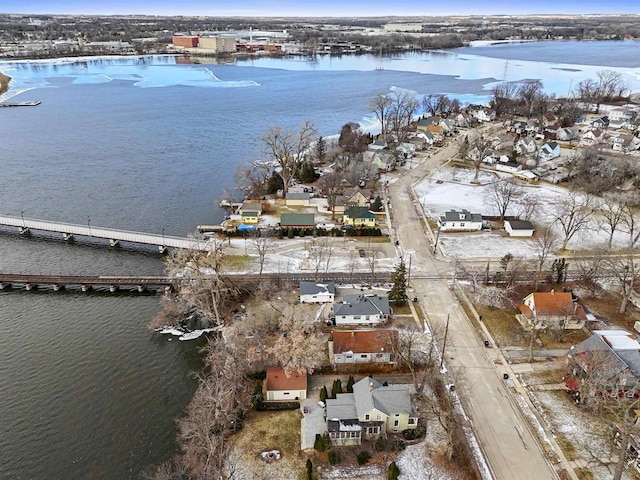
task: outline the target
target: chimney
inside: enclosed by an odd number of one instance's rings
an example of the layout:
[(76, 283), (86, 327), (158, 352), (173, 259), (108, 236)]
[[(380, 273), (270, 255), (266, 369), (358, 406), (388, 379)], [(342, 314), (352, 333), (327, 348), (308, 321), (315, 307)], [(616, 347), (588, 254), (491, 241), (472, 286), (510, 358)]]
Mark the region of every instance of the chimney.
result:
[(555, 289), (551, 289), (550, 294), (553, 295), (555, 294)]
[(369, 392), (372, 392), (374, 389), (374, 385), (371, 381), (369, 384)]

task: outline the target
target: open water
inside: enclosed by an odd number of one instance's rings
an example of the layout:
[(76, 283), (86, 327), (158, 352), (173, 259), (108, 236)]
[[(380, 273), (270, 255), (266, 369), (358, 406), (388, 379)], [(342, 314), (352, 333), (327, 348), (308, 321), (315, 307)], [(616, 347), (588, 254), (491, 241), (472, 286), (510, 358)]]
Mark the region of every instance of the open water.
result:
[[(417, 94), (448, 93), (468, 102), (485, 102), (495, 81), (541, 78), (548, 90), (563, 95), (570, 86), (608, 66), (622, 73), (633, 89), (640, 91), (640, 43), (545, 42), (393, 56), (320, 57), (314, 62), (294, 58), (245, 60), (229, 64), (190, 64), (170, 56), (45, 62), (0, 63), (0, 70), (13, 77), (12, 90), (0, 100), (42, 100), (40, 107), (0, 108), (0, 213), (176, 235), (191, 233), (197, 223), (220, 222), (222, 214), (215, 206), (225, 189), (232, 189), (237, 166), (260, 156), (260, 136), (272, 125), (294, 128), (304, 119), (313, 120), (322, 135), (333, 135), (345, 122), (358, 121), (367, 129), (376, 129), (367, 104), (374, 95), (400, 88)], [(196, 387), (190, 372), (201, 367), (197, 349), (203, 342), (178, 342), (148, 331), (145, 325), (159, 309), (159, 298), (98, 295), (1, 292), (0, 305), (0, 478), (23, 479), (134, 479), (145, 466), (167, 459), (175, 450), (175, 423)], [(163, 271), (161, 258), (150, 250), (129, 248), (111, 249), (98, 242), (67, 244), (47, 236), (19, 237), (15, 231), (0, 231), (0, 271), (78, 274), (155, 274)]]

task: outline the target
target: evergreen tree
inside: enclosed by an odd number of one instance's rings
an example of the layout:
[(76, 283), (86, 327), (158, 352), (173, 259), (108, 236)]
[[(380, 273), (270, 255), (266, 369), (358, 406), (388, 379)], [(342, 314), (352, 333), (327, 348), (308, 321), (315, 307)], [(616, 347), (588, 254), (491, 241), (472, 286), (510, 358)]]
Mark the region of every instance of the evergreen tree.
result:
[(284, 183), (281, 177), (274, 171), (270, 177), (267, 182), (267, 194), (275, 194), (278, 190), (282, 190), (284, 187)]
[(350, 375), (347, 382), (346, 387), (347, 394), (348, 393), (353, 393), (353, 386), (355, 382), (353, 375)]
[(299, 166), (299, 168), (297, 168), (295, 177), (302, 183), (310, 183), (315, 181), (319, 176), (310, 162), (304, 161)]
[[(307, 459), (306, 464), (306, 476), (307, 480), (313, 480), (313, 465), (310, 459)], [(319, 436), (318, 434), (317, 439)]]
[(322, 136), (320, 136), (315, 146), (315, 158), (318, 163), (323, 163), (326, 153), (326, 143)]
[(325, 384), (320, 391), (319, 397), (320, 401), (324, 402), (327, 398), (328, 396), (328, 392), (326, 386)]
[(398, 306), (406, 305), (408, 298), (406, 290), (407, 285), (406, 268), (403, 260), (402, 259), (391, 279), (393, 285), (388, 295), (389, 301)]
[(376, 212), (378, 212), (382, 211), (383, 207), (383, 203), (381, 198), (378, 194), (375, 199), (372, 205), (372, 210)]

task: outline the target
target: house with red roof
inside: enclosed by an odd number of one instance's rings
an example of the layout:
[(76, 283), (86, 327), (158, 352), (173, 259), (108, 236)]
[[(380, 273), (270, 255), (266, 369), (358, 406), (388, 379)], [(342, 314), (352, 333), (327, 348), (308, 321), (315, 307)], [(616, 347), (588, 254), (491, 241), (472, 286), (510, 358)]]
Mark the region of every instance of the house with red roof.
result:
[(556, 292), (552, 290), (549, 292), (533, 292), (525, 297), (522, 304), (518, 305), (518, 313), (516, 317), (525, 330), (531, 330), (533, 325), (537, 329), (555, 328), (570, 329), (581, 329), (590, 315), (583, 306), (578, 303), (578, 299), (574, 296), (572, 292)]
[(265, 401), (271, 401), (288, 400), (293, 401), (306, 399), (307, 393), (307, 372), (291, 372), (288, 376), (282, 367), (268, 367), (266, 374), (266, 390)]
[(337, 364), (386, 363), (394, 363), (398, 339), (398, 332), (394, 330), (384, 329), (372, 330), (334, 330), (332, 333), (332, 338), (329, 342), (329, 353), (332, 363)]

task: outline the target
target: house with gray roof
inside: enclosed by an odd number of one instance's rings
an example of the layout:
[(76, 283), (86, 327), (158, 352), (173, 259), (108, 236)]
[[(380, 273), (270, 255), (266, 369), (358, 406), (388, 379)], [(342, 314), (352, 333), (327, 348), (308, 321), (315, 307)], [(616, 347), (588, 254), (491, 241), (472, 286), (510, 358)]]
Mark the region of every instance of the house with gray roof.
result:
[(418, 416), (411, 402), (409, 389), (405, 386), (399, 385), (384, 386), (371, 377), (365, 377), (353, 385), (353, 393), (341, 393), (336, 395), (336, 399), (327, 399), (326, 404), (327, 427), (332, 444), (337, 446), (360, 445), (363, 439), (368, 440), (374, 440), (387, 433), (398, 433), (417, 428)]
[(357, 324), (368, 325), (377, 324), (386, 321), (389, 317), (390, 313), (390, 309), (388, 297), (375, 294), (358, 294), (356, 295), (344, 295), (342, 303), (337, 303), (333, 305), (333, 316), (336, 325), (350, 325)]
[(460, 211), (453, 210), (448, 211), (438, 219), (438, 226), (441, 231), (474, 231), (481, 230), (483, 225), (482, 214), (470, 213), (468, 210), (464, 209)]
[(329, 303), (334, 301), (336, 289), (333, 281), (322, 281), (318, 282), (312, 281), (300, 281), (299, 287), (300, 297), (300, 303)]
[(307, 214), (303, 213), (282, 213), (280, 219), (280, 228), (285, 228), (314, 229), (316, 225), (314, 213)]
[(579, 344), (571, 348), (567, 356), (567, 364), (570, 370), (570, 375), (566, 381), (567, 388), (573, 392), (592, 395), (610, 395), (614, 397), (634, 399), (640, 398), (640, 345), (634, 335), (624, 330), (594, 330), (591, 336)]

